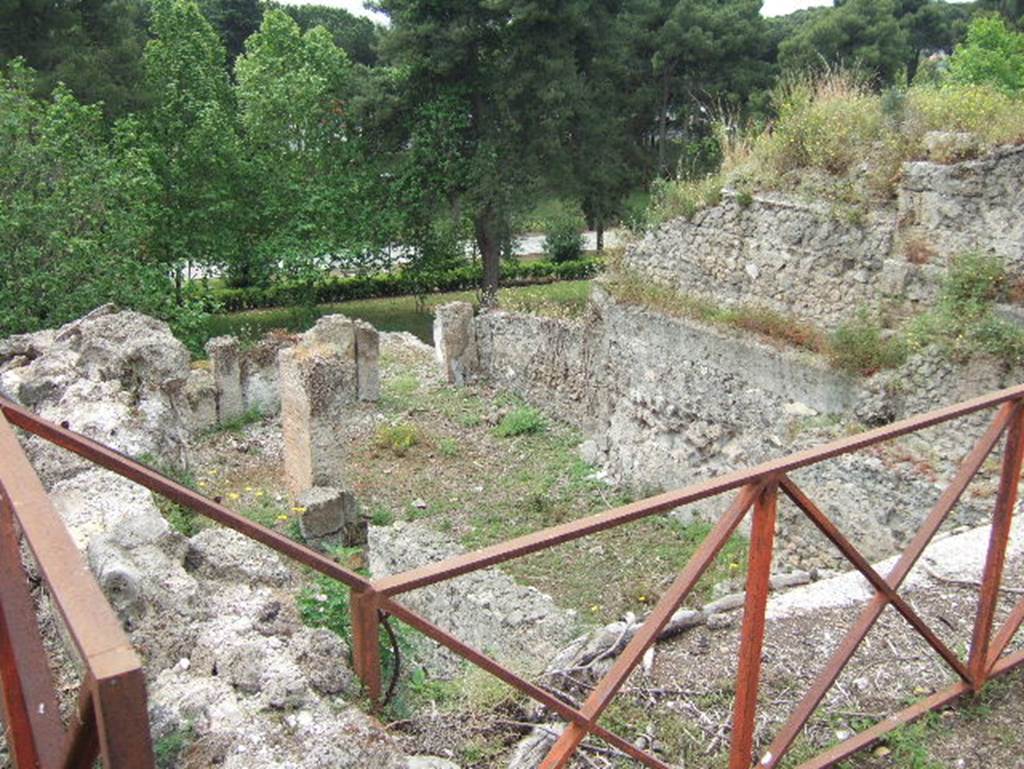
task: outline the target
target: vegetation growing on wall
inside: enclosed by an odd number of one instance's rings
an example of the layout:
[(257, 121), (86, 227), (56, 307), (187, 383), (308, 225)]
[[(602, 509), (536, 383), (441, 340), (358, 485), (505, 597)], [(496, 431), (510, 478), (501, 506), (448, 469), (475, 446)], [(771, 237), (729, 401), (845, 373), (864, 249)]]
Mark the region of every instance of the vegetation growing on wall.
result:
[(740, 131), (723, 127), (718, 132), (723, 152), (722, 173), (696, 179), (683, 179), (663, 184), (654, 197), (651, 214), (654, 222), (677, 216), (691, 217), (700, 209), (718, 202), (721, 187), (737, 188), (741, 195), (753, 190), (785, 190), (848, 204), (870, 204), (892, 197), (901, 163), (926, 157), (925, 136), (932, 131), (969, 133), (973, 140), (965, 154), (939, 159), (958, 160), (984, 153), (999, 145), (1024, 143), (1024, 34), (1012, 30), (999, 18), (982, 17), (972, 23), (966, 39), (935, 78), (923, 76), (909, 87), (896, 84), (880, 91), (866, 71), (833, 66), (815, 74), (804, 71), (781, 77), (771, 95), (776, 118), (764, 130)]

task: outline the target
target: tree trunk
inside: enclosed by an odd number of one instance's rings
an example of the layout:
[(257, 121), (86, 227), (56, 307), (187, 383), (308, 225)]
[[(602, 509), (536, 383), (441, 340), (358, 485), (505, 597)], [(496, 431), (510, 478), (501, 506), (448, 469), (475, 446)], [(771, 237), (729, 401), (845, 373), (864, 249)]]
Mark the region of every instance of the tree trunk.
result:
[(481, 254), (483, 269), (483, 302), (487, 307), (496, 305), (500, 276), (500, 245), (497, 233), (497, 223), (495, 213), (489, 205), (476, 214), (474, 222), (477, 245)]
[(670, 94), (670, 76), (669, 78), (670, 67), (666, 66), (662, 80), (662, 89), (660, 109), (658, 131), (657, 166), (657, 175), (662, 178), (665, 172), (666, 162), (665, 158), (667, 141), (668, 113)]
[(596, 239), (596, 251), (600, 253), (603, 251), (604, 245), (604, 227), (603, 218), (598, 218), (595, 225)]

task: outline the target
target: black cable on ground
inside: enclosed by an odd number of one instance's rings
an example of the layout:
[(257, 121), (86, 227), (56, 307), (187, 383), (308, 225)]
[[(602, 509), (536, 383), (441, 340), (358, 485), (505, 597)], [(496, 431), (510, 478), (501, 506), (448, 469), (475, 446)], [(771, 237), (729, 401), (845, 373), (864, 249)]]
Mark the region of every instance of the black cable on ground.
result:
[(379, 619), (385, 629), (391, 643), (393, 658), (393, 665), (392, 676), (385, 696), (382, 703), (386, 705), (391, 701), (398, 683), (401, 662), (398, 639), (389, 621), (390, 615), (379, 609)]

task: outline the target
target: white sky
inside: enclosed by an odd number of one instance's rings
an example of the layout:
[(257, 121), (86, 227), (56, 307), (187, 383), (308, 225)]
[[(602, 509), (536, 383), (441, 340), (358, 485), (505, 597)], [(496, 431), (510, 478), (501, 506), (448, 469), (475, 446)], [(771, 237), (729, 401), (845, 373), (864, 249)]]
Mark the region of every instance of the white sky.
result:
[(385, 23), (387, 18), (385, 15), (373, 12), (368, 10), (363, 7), (363, 0), (280, 0), (285, 4), (294, 5), (311, 4), (338, 7), (342, 8), (358, 16), (365, 16), (373, 19), (381, 23)]
[(775, 16), (784, 15), (800, 9), (811, 7), (827, 5), (832, 5), (831, 0), (763, 0), (762, 11), (762, 15), (767, 16)]

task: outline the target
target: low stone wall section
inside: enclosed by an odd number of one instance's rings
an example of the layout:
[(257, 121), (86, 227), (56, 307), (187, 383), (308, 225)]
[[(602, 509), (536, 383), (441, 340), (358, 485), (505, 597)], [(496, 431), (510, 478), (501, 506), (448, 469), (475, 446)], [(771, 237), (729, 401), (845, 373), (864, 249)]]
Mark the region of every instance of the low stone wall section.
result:
[[(579, 632), (575, 612), (560, 609), (548, 595), (532, 587), (519, 584), (498, 569), (486, 569), (404, 594), (399, 600), (476, 649), (495, 655), (498, 660), (519, 669), (537, 671)], [(459, 547), (424, 524), (398, 522), (388, 527), (371, 526), (369, 532), (369, 563), (372, 576), (378, 578), (440, 561), (462, 552)], [(424, 638), (416, 650), (418, 655), (427, 661), (432, 672), (438, 675), (454, 675), (465, 665), (464, 660)]]
[(1001, 149), (984, 158), (950, 164), (923, 161), (904, 164), (895, 202), (855, 216), (845, 209), (780, 194), (758, 194), (748, 200), (726, 190), (722, 204), (698, 212), (691, 220), (680, 218), (665, 223), (626, 249), (623, 266), (650, 280), (723, 305), (754, 304), (833, 328), (861, 310), (896, 304), (912, 310), (926, 305), (935, 297), (949, 259), (967, 251), (981, 251), (1003, 257), (1012, 275), (1024, 278), (1024, 186), (1024, 147)]

